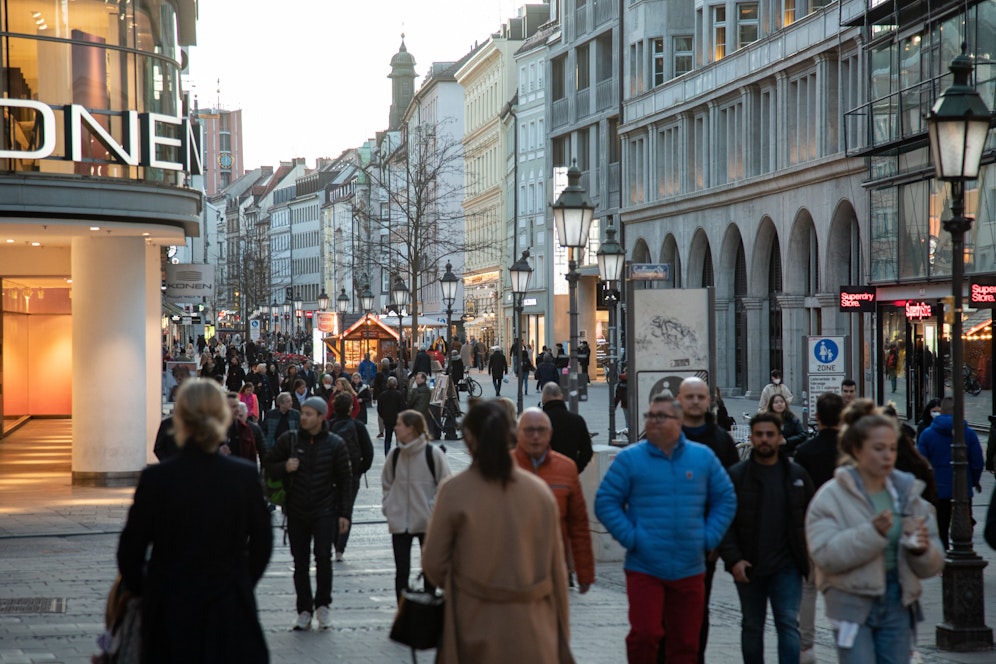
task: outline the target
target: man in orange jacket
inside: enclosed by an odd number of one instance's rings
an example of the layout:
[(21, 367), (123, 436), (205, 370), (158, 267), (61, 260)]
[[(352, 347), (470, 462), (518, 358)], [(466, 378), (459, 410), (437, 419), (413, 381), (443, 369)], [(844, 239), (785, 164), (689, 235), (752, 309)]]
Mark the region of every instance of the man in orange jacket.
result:
[(549, 485), (556, 499), (561, 519), (561, 533), (565, 543), (564, 549), (568, 556), (568, 568), (576, 572), (580, 592), (585, 593), (595, 581), (594, 560), (586, 505), (575, 462), (566, 456), (551, 449), (552, 426), (549, 418), (540, 408), (530, 408), (523, 411), (518, 422), (516, 447), (512, 453), (521, 469), (532, 472)]

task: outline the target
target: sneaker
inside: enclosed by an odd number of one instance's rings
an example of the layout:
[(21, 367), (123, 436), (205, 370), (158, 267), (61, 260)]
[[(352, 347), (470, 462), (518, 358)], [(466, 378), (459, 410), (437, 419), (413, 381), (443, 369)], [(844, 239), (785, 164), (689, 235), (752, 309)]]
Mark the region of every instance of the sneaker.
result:
[(293, 627), (293, 631), (307, 631), (311, 629), (312, 614), (308, 611), (302, 611), (299, 615)]
[(327, 605), (318, 607), (316, 611), (316, 615), (318, 622), (318, 630), (329, 630), (332, 626), (332, 615), (330, 606)]
[(344, 552), (338, 551), (336, 552), (335, 561), (338, 562), (343, 562), (344, 560)]
[(808, 648), (802, 650), (800, 654), (800, 664), (816, 664), (816, 660), (815, 655), (813, 648)]

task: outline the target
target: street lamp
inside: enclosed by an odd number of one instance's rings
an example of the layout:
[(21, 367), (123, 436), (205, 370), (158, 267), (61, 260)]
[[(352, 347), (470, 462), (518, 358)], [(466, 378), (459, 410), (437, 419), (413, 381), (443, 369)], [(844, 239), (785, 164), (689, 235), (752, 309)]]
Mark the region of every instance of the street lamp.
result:
[(263, 320), (267, 322), (267, 328), (269, 322), (270, 308), (268, 304), (262, 304), (259, 309), (260, 316)]
[(350, 299), (347, 293), (345, 288), (343, 287), (340, 293), (336, 299), (338, 312), (343, 314), (349, 311), (350, 304)]
[(370, 321), (369, 316), (372, 309), (375, 298), (370, 288), (368, 283), (364, 288), (360, 295), (361, 306), (364, 310), (366, 319), (365, 324), (366, 350), (369, 354), (370, 349), (369, 340), (369, 329)]
[(521, 258), (510, 266), (509, 273), (513, 298), (513, 308), (514, 312), (513, 325), (513, 337), (518, 338), (517, 355), (515, 359), (518, 378), (517, 385), (517, 412), (521, 413), (523, 409), (523, 385), (525, 378), (522, 368), (522, 355), (525, 343), (521, 330), (522, 325), (523, 299), (528, 288), (529, 281), (533, 270), (527, 261), (530, 255), (528, 249), (523, 251)]
[(323, 311), (327, 309), (330, 303), (330, 298), (323, 288), (317, 299), (318, 305), (319, 310)]
[(965, 215), (964, 182), (978, 178), (981, 159), (991, 123), (991, 114), (975, 88), (967, 82), (974, 68), (963, 43), (961, 55), (955, 57), (950, 66), (954, 82), (938, 99), (927, 118), (931, 151), (937, 179), (951, 183), (951, 218), (942, 223), (952, 237), (952, 284), (954, 307), (951, 329), (952, 385), (954, 400), (952, 454), (952, 514), (950, 532), (951, 547), (947, 553), (942, 580), (944, 622), (936, 627), (936, 643), (939, 649), (959, 651), (990, 649), (993, 643), (993, 630), (984, 624), (983, 568), (988, 564), (973, 551), (972, 540), (971, 503), (964, 427), (964, 392), (962, 318), (962, 293), (964, 273), (964, 234), (970, 230), (973, 219)]
[(449, 349), (450, 338), (449, 340), (452, 311), (452, 306), (455, 301), (459, 283), (459, 278), (452, 271), (452, 264), (448, 261), (445, 267), (445, 272), (441, 279), (442, 296), (447, 308), (447, 321), (446, 332), (447, 338), (443, 340)]
[(621, 281), (625, 258), (625, 253), (621, 245), (615, 239), (616, 231), (610, 222), (606, 229), (606, 240), (602, 243), (596, 255), (600, 277), (605, 285), (605, 301), (609, 308), (609, 340), (605, 369), (609, 393), (609, 443), (615, 438), (615, 408), (614, 395), (617, 376), (617, 364), (618, 322), (617, 318), (618, 286)]
[(565, 276), (569, 284), (570, 356), (570, 365), (568, 381), (569, 399), (569, 410), (577, 415), (578, 409), (578, 363), (577, 356), (578, 316), (577, 285), (580, 278), (575, 257), (575, 250), (584, 248), (588, 241), (588, 236), (594, 213), (594, 207), (589, 200), (586, 191), (580, 184), (581, 172), (575, 160), (567, 172), (568, 184), (553, 205), (554, 220), (560, 246), (568, 248), (568, 271)]
[(411, 295), (409, 290), (402, 280), (400, 276), (396, 276), (391, 292), (392, 299), (397, 308), (399, 335), (399, 357), (398, 361), (399, 365), (406, 368), (403, 338), (402, 310), (409, 305)]

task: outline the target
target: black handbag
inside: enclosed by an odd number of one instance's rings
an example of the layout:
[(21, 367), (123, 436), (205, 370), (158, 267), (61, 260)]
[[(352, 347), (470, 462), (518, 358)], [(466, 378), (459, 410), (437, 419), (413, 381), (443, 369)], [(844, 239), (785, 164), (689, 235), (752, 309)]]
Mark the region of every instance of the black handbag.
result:
[(425, 650), (438, 647), (441, 641), (444, 621), (444, 598), (433, 593), (407, 590), (403, 589), (389, 639), (408, 646), (413, 650)]

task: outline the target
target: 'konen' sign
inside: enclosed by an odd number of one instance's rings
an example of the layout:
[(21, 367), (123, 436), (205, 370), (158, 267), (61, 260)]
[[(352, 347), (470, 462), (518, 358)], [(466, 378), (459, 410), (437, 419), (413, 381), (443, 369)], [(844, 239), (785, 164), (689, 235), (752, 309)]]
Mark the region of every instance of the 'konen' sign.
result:
[[(23, 160), (58, 159), (76, 162), (103, 160), (84, 159), (83, 150), (84, 133), (88, 133), (106, 149), (110, 156), (109, 162), (127, 166), (138, 166), (184, 172), (194, 175), (203, 174), (199, 136), (188, 118), (176, 117), (155, 113), (139, 113), (135, 111), (100, 113), (95, 117), (89, 110), (78, 104), (53, 107), (39, 101), (20, 99), (0, 99), (0, 109), (13, 108), (27, 109), (34, 112), (34, 125), (41, 128), (38, 138), (30, 150), (16, 149), (9, 139), (0, 146), (0, 159), (18, 159)], [(114, 138), (98, 118), (103, 115), (120, 118), (123, 126), (121, 139)], [(57, 155), (56, 113), (63, 113), (65, 155)]]

